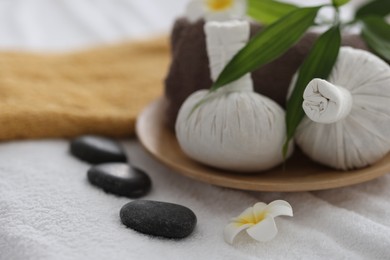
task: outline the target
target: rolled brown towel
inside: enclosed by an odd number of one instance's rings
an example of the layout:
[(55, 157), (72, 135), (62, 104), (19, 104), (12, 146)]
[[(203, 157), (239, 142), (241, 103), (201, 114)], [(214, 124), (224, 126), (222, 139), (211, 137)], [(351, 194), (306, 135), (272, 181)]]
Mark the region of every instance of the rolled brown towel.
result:
[[(212, 84), (208, 63), (205, 40), (205, 35), (203, 29), (204, 21), (199, 21), (192, 24), (188, 20), (181, 18), (176, 21), (173, 28), (171, 36), (171, 47), (172, 59), (170, 68), (165, 81), (165, 94), (168, 104), (166, 115), (166, 120), (169, 127), (173, 130), (178, 112), (182, 104), (188, 96), (197, 90), (209, 88)], [(271, 98), (284, 107), (288, 88), (291, 80), (297, 70), (310, 50), (314, 42), (319, 35), (315, 33), (307, 33), (299, 42), (283, 55), (274, 61), (253, 72), (252, 75), (255, 91)], [(344, 35), (342, 43), (343, 45), (367, 50), (367, 46), (359, 35)], [(261, 30), (261, 25), (252, 22), (251, 27), (251, 34), (252, 36)]]

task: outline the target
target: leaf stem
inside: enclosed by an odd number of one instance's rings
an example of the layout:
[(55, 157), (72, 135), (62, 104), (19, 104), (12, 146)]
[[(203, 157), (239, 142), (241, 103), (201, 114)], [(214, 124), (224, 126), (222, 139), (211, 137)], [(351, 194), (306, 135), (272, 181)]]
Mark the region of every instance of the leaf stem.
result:
[(333, 25), (333, 26), (337, 26), (340, 25), (341, 22), (340, 13), (339, 7), (335, 6), (334, 5), (335, 11)]

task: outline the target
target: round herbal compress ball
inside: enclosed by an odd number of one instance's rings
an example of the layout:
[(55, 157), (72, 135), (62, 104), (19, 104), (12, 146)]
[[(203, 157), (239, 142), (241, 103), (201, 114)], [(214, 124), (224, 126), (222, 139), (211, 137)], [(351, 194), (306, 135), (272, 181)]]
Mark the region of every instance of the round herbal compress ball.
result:
[(210, 100), (197, 109), (190, 115), (192, 109), (208, 92), (204, 90), (196, 92), (189, 97), (180, 109), (176, 127), (176, 134), (182, 149), (190, 157), (202, 163), (219, 168), (237, 171), (259, 171), (271, 168), (283, 162), (282, 149), (286, 131), (283, 109), (273, 101), (252, 91), (219, 92)]
[(304, 96), (303, 108), (307, 116), (302, 121), (296, 131), (295, 138), (297, 145), (313, 160), (334, 168), (346, 170), (364, 167), (373, 164), (385, 156), (390, 150), (390, 66), (378, 57), (366, 51), (345, 47), (341, 47), (338, 59), (328, 80), (313, 79), (305, 89)]
[[(211, 94), (206, 90), (198, 91), (189, 96), (180, 109), (176, 124), (176, 136), (183, 151), (191, 158), (207, 165), (223, 169), (236, 171), (251, 172), (269, 169), (279, 164), (283, 161), (282, 149), (286, 134), (285, 119), (285, 112), (279, 105), (267, 97), (257, 94), (253, 90), (253, 83), (249, 74), (219, 89)], [(205, 27), (207, 48), (210, 62), (211, 75), (215, 80), (229, 60), (245, 45), (249, 37), (249, 23), (244, 21), (231, 21), (227, 22), (208, 22)], [(290, 148), (287, 157), (293, 152)], [(201, 106), (196, 105), (202, 100)]]

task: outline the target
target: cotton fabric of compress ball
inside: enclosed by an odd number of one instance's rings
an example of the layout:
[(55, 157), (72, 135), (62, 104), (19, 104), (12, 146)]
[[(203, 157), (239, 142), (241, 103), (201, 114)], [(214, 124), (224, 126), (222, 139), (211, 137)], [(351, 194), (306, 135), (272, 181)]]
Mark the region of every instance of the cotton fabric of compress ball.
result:
[(343, 119), (334, 123), (328, 124), (316, 123), (305, 117), (296, 131), (295, 140), (299, 147), (313, 160), (332, 167), (345, 170), (364, 167), (376, 162), (385, 156), (390, 150), (390, 66), (376, 56), (368, 52), (347, 47), (342, 47), (337, 61), (328, 81), (336, 86), (342, 87), (351, 92), (352, 98), (352, 106), (350, 114)]
[[(185, 122), (176, 124), (176, 134), (183, 151), (192, 158), (205, 164), (219, 168), (237, 171), (257, 171), (269, 169), (283, 162), (282, 149), (286, 131), (284, 120), (285, 113), (282, 108), (273, 101), (252, 91), (227, 92), (221, 89), (204, 104), (197, 109), (189, 116), (193, 107), (209, 92), (205, 90), (198, 91), (191, 95), (183, 105), (179, 113), (178, 122)], [(290, 148), (289, 155), (293, 152)]]

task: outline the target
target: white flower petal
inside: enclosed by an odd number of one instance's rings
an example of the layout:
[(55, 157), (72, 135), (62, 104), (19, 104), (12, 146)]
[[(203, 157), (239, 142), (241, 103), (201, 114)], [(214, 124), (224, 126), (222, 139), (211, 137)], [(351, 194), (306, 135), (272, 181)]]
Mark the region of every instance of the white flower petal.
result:
[(209, 22), (212, 21), (218, 21), (222, 22), (223, 21), (227, 21), (231, 19), (229, 11), (228, 10), (226, 11), (222, 11), (216, 12), (210, 11), (206, 11), (204, 15), (205, 20)]
[(262, 212), (267, 206), (267, 204), (262, 202), (257, 202), (259, 203), (256, 203), (253, 207), (254, 212)]
[(237, 223), (231, 223), (227, 225), (224, 230), (224, 238), (227, 243), (232, 244), (233, 242), (235, 237), (242, 231), (254, 225), (252, 224), (245, 224), (241, 225)]
[(186, 8), (186, 16), (188, 20), (192, 23), (193, 23), (202, 18), (205, 14), (205, 12), (202, 0), (193, 0), (191, 1), (190, 1)]
[(246, 16), (247, 8), (247, 0), (235, 0), (235, 2), (232, 8), (231, 13), (231, 18), (240, 19), (244, 18)]
[(293, 211), (291, 206), (288, 202), (281, 200), (277, 200), (272, 202), (266, 207), (267, 214), (273, 217), (282, 216), (282, 215), (287, 216), (293, 216)]
[(265, 216), (266, 213), (265, 210), (267, 206), (268, 205), (262, 202), (257, 202), (253, 207), (254, 223), (259, 223), (257, 222), (262, 221)]
[(233, 219), (233, 221), (238, 222), (249, 222), (254, 224), (253, 221), (254, 221), (253, 208), (254, 207), (250, 207), (245, 210), (237, 217)]
[(274, 220), (272, 217), (267, 217), (262, 221), (255, 225), (247, 229), (247, 233), (254, 239), (261, 242), (264, 242), (272, 240), (277, 234), (278, 231)]

